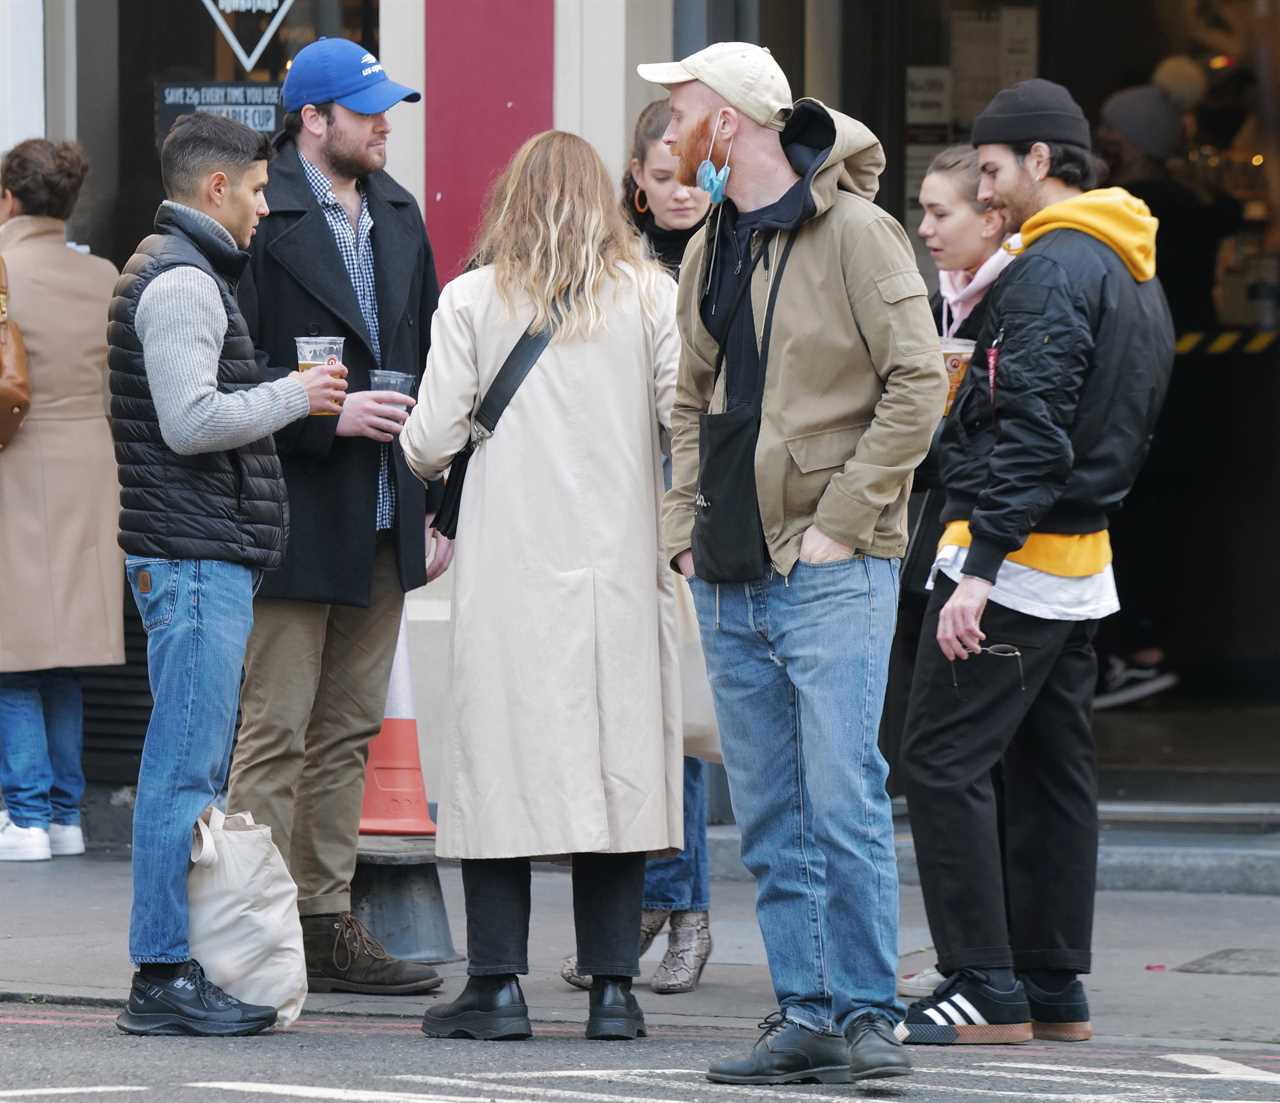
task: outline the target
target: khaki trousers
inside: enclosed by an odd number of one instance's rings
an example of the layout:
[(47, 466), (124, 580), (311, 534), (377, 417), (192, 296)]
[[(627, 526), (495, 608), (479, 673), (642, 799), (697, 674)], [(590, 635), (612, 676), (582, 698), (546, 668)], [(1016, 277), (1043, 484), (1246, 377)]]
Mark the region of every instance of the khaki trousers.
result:
[(300, 915), (341, 913), (350, 910), (350, 883), (354, 875), (369, 742), (381, 729), (404, 600), (393, 543), (381, 541), (375, 557), (371, 607), (363, 608), (280, 599), (258, 599), (254, 606), (254, 624), (246, 654), (246, 674), (241, 697), (242, 721), (230, 773), (228, 811), (250, 811), (258, 823), (268, 824), (298, 886)]

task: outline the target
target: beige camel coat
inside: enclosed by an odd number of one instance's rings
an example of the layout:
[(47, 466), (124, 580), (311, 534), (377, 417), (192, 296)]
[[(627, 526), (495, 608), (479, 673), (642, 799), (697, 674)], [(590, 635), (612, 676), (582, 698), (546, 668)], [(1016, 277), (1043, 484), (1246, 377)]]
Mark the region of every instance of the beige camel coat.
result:
[(0, 248), (9, 272), (11, 316), (22, 329), (28, 353), (32, 395), (30, 412), (11, 443), (0, 454), (0, 672), (123, 663), (123, 554), (117, 543), (119, 488), (105, 401), (107, 311), (117, 273), (111, 262), (68, 249), (62, 220), (22, 215), (0, 226)]
[[(683, 846), (680, 687), (672, 575), (660, 547), (659, 510), (663, 490), (659, 430), (669, 425), (679, 354), (672, 280), (657, 280), (656, 322), (646, 321), (630, 280), (606, 291), (608, 327), (591, 338), (551, 343), (513, 398), (492, 436), (476, 449), (466, 477), (453, 571), (452, 728), (441, 733), (445, 746), (438, 843), (440, 856), (475, 859), (594, 852), (664, 851)], [(473, 411), (528, 322), (533, 306), (520, 304), (512, 316), (497, 296), (491, 267), (466, 273), (445, 287), (433, 324), (431, 347), (419, 400), (400, 438), (409, 464), (423, 479), (439, 475), (468, 438)]]

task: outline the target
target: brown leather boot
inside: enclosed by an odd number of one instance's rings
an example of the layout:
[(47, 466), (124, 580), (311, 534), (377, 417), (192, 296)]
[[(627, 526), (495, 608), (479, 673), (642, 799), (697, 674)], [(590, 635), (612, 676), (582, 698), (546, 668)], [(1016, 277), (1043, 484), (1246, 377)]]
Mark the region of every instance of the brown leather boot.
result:
[(344, 992), (379, 995), (401, 995), (428, 992), (440, 986), (443, 980), (434, 969), (423, 963), (401, 960), (391, 957), (379, 942), (351, 913), (301, 916), (309, 987), (312, 992)]

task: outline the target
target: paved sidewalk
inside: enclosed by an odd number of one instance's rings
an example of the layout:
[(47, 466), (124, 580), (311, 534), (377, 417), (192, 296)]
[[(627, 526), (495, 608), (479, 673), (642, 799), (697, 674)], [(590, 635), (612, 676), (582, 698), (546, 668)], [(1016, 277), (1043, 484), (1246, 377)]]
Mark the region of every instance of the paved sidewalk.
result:
[[(1280, 1017), (1276, 1013), (1275, 990), (1280, 970), (1280, 897), (1105, 891), (1098, 896), (1094, 972), (1089, 987), (1098, 1036), (1114, 1041), (1148, 1039), (1190, 1043), (1208, 1039), (1280, 1045)], [(127, 852), (111, 851), (41, 863), (0, 863), (0, 998), (17, 999), (33, 995), (64, 1001), (113, 1003), (124, 997), (132, 970), (126, 957), (130, 878)], [(699, 990), (687, 996), (660, 997), (641, 985), (637, 992), (653, 1025), (730, 1028), (749, 1031), (774, 1005), (763, 948), (754, 919), (752, 885), (718, 880), (712, 885), (714, 954)], [(565, 985), (557, 976), (561, 957), (572, 949), (572, 917), (568, 873), (551, 867), (535, 873), (530, 975), (524, 987), (537, 1021), (578, 1021), (585, 1016), (586, 995)], [(419, 1017), (427, 998), (379, 998), (313, 994), (306, 1005), (309, 1013)], [(904, 886), (901, 941), (907, 970), (929, 964), (927, 929), (918, 887)], [(458, 867), (444, 864), (440, 868), (455, 945), (462, 951), (466, 936)], [(446, 999), (459, 991), (466, 966), (461, 961), (444, 966)], [(1177, 968), (1218, 954), (1203, 967), (1231, 972), (1181, 972)], [(663, 938), (645, 958), (646, 976), (661, 957)]]

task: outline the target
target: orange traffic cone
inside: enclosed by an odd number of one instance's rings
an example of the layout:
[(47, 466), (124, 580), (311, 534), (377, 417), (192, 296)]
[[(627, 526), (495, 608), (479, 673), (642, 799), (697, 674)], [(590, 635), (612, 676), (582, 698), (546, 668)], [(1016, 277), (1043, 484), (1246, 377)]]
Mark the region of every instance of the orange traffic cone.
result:
[(370, 743), (360, 829), (361, 835), (435, 835), (436, 826), (430, 815), (420, 761), (416, 713), (413, 698), (406, 621), (402, 613), (396, 652), (393, 663), (383, 725), (380, 732)]

